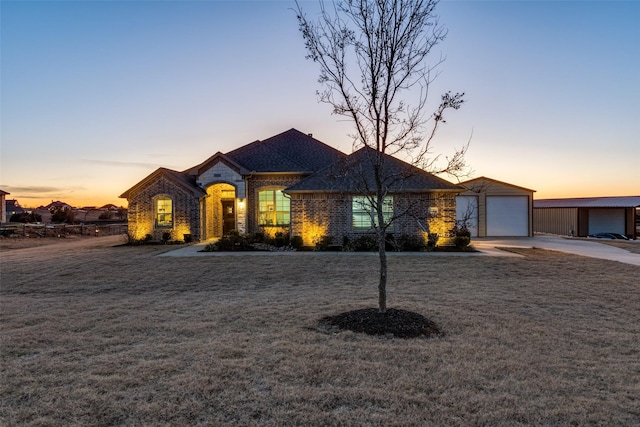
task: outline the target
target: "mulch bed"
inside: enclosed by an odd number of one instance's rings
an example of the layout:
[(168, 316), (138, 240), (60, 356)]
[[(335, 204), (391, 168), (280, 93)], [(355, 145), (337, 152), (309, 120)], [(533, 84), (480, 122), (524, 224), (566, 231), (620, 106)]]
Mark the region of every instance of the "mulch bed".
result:
[(319, 322), (321, 327), (330, 330), (349, 330), (359, 333), (365, 333), (371, 335), (391, 335), (402, 338), (408, 338), (438, 336), (443, 336), (442, 332), (434, 322), (417, 313), (399, 309), (388, 309), (383, 314), (376, 308), (369, 308), (346, 312), (337, 315), (324, 317)]

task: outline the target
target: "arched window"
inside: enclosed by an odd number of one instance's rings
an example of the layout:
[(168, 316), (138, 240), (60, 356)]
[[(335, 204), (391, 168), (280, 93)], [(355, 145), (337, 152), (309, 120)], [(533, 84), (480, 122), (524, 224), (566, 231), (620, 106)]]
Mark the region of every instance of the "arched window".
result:
[(158, 228), (173, 228), (173, 207), (171, 198), (165, 196), (161, 196), (155, 199), (155, 226)]
[(290, 225), (290, 199), (284, 195), (283, 191), (276, 189), (265, 190), (259, 191), (259, 214), (258, 221), (260, 226), (286, 226)]

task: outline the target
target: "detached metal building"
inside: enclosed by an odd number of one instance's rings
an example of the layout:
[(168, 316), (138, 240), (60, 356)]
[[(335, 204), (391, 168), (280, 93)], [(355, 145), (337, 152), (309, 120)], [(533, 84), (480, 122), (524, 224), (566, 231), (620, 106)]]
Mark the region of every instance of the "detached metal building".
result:
[(630, 196), (626, 197), (602, 197), (555, 199), (543, 199), (534, 201), (534, 232), (585, 237), (592, 234), (608, 232), (622, 234), (634, 239), (638, 238), (638, 231), (636, 225), (640, 204), (640, 196)]
[(533, 190), (517, 186), (486, 177), (480, 177), (459, 184), (467, 190), (456, 197), (456, 218), (459, 223), (463, 221), (471, 232), (473, 237), (526, 236), (533, 236), (532, 216)]

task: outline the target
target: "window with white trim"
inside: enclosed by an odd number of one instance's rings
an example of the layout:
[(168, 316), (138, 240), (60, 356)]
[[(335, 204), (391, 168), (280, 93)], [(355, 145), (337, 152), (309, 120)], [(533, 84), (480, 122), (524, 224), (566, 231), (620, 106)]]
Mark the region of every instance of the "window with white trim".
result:
[(290, 199), (283, 194), (282, 190), (276, 189), (265, 190), (259, 191), (258, 222), (260, 226), (286, 226), (290, 225)]
[[(352, 226), (354, 230), (370, 230), (379, 224), (377, 214), (373, 208), (370, 199), (366, 196), (353, 196), (352, 203)], [(393, 216), (393, 196), (386, 196), (383, 201), (383, 214), (384, 222), (388, 224)]]

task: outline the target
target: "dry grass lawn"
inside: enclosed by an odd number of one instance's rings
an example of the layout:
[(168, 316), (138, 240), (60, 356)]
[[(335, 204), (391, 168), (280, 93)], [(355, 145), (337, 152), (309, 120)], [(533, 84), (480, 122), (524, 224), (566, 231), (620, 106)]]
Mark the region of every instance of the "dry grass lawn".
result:
[(8, 426), (122, 426), (233, 425), (256, 426), (313, 425), (447, 425), (451, 426), (586, 425), (639, 425), (640, 421), (640, 267), (540, 250), (517, 250), (523, 257), (496, 258), (476, 256), (394, 255), (390, 257), (389, 306), (416, 311), (436, 322), (447, 334), (440, 338), (404, 340), (345, 332), (326, 334), (316, 328), (319, 317), (376, 305), (376, 255), (328, 253), (255, 254), (185, 258), (156, 257), (169, 247), (112, 247), (121, 241), (117, 236), (1, 251), (1, 333), (0, 424)]

